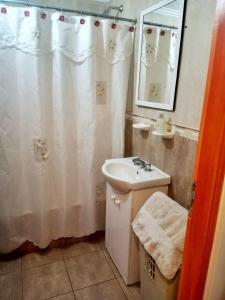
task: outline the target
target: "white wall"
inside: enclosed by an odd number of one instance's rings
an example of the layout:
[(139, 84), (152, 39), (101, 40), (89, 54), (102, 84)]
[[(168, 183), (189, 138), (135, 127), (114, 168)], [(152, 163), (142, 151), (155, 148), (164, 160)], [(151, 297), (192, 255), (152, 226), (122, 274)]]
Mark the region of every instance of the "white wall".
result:
[(225, 247), (225, 182), (224, 180), (223, 190), (220, 203), (216, 229), (213, 246), (207, 278), (205, 289), (204, 300), (225, 300), (225, 261), (224, 257)]
[(29, 0), (29, 3), (34, 3), (52, 6), (59, 7), (67, 8), (72, 9), (85, 10), (99, 13), (103, 11), (106, 5), (103, 1), (103, 3), (95, 1), (87, 0)]

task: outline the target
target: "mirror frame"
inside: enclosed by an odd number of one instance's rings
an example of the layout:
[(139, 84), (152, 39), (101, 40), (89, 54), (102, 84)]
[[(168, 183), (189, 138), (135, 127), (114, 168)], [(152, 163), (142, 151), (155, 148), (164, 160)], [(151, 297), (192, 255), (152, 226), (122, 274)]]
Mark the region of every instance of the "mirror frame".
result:
[(177, 53), (175, 63), (175, 67), (174, 82), (171, 91), (172, 95), (170, 103), (161, 103), (139, 100), (139, 85), (140, 81), (141, 61), (142, 44), (143, 32), (143, 23), (145, 15), (165, 6), (175, 1), (176, 0), (163, 0), (159, 2), (142, 11), (140, 15), (139, 41), (138, 44), (138, 57), (136, 77), (136, 90), (135, 94), (136, 98), (135, 104), (139, 106), (147, 107), (164, 110), (173, 111), (175, 107), (175, 101), (177, 89), (179, 72), (179, 67), (181, 58), (182, 42), (183, 34), (184, 30), (185, 8), (186, 1), (182, 0), (181, 13), (178, 22), (178, 46), (176, 50)]

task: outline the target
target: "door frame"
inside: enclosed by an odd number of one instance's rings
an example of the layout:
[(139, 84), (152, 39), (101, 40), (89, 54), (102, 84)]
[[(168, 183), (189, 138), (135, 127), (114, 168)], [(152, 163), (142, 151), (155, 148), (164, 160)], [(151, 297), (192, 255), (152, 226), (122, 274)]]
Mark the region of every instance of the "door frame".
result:
[(217, 5), (215, 17), (214, 28), (206, 88), (200, 130), (200, 135), (197, 150), (197, 155), (195, 164), (194, 181), (196, 183), (195, 194), (192, 210), (189, 212), (181, 276), (177, 300), (199, 300), (203, 299), (204, 290), (214, 235), (224, 176), (225, 168), (225, 0), (217, 0)]

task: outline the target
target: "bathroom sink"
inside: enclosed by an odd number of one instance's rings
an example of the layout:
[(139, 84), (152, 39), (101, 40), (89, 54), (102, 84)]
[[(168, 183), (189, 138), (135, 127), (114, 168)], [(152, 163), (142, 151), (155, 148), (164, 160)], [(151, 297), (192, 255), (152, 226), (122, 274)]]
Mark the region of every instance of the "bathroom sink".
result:
[(113, 188), (122, 193), (127, 193), (132, 190), (138, 190), (147, 188), (161, 186), (170, 184), (171, 179), (169, 175), (163, 172), (154, 166), (151, 167), (151, 171), (146, 171), (138, 166), (134, 165), (132, 158), (126, 158), (112, 159), (106, 160), (102, 167), (102, 172), (107, 182), (109, 182)]

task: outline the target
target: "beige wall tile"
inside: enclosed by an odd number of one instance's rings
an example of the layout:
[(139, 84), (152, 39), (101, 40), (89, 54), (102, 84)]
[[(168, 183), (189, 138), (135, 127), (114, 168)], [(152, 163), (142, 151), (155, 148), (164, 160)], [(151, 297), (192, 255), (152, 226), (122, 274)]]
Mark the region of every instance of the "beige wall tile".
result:
[(151, 132), (147, 133), (142, 133), (142, 132), (130, 129), (133, 138), (132, 143), (132, 156), (138, 156), (148, 161), (170, 175), (172, 179), (172, 183), (169, 187), (169, 196), (186, 208), (190, 208), (192, 193), (192, 185), (193, 181), (192, 177), (193, 173), (195, 159), (196, 143), (195, 141), (177, 135), (171, 140), (162, 139), (158, 136), (154, 136)]

